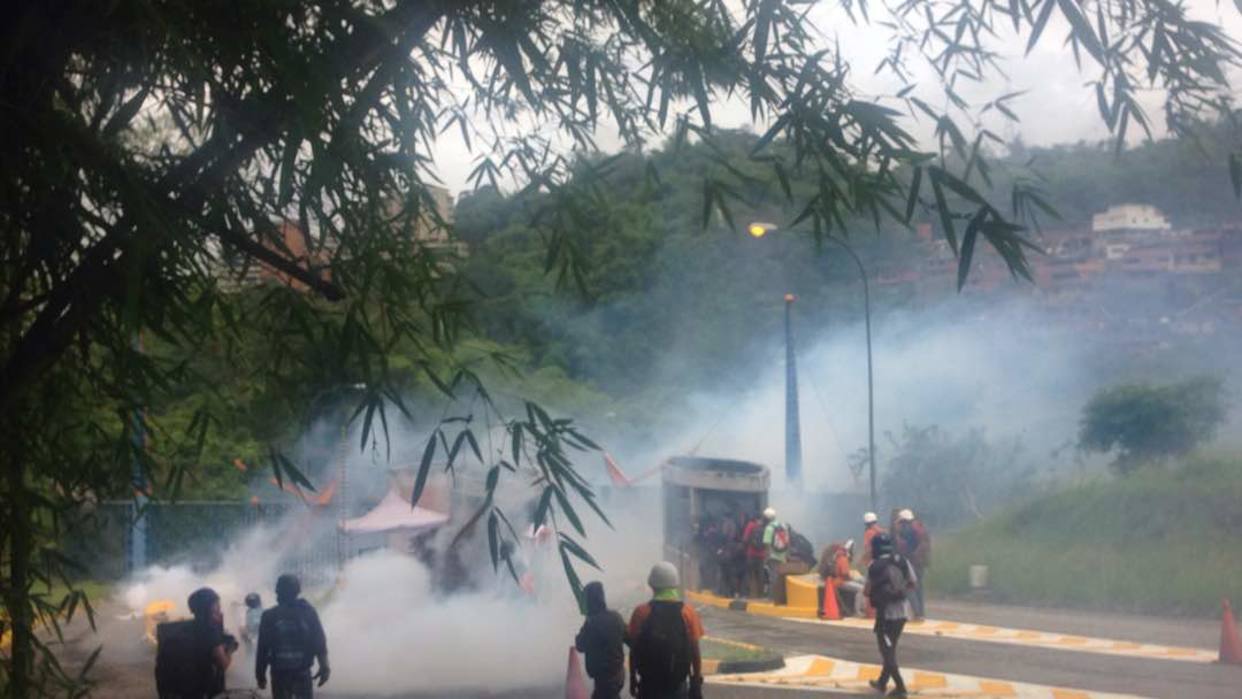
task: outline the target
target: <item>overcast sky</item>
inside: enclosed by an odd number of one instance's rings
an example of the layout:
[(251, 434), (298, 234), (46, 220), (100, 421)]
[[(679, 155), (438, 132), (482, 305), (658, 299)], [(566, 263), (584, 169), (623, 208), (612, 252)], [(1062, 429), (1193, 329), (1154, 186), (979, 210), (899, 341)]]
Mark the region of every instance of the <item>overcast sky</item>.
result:
[[(1052, 22), (1030, 56), (1024, 56), (1026, 37), (1017, 38), (1010, 32), (1001, 32), (1002, 38), (994, 47), (1004, 58), (1003, 67), (1008, 76), (960, 93), (975, 105), (1010, 91), (1028, 91), (1009, 104), (1023, 121), (1015, 125), (998, 118), (987, 126), (1007, 139), (1020, 134), (1028, 145), (1047, 145), (1108, 138), (1108, 132), (1099, 114), (1093, 91), (1086, 83), (1097, 78), (1099, 71), (1084, 63), (1085, 72), (1078, 71), (1069, 48), (1062, 44), (1068, 29)], [(889, 31), (881, 26), (858, 26), (850, 23), (835, 1), (821, 0), (809, 15), (829, 43), (839, 41), (843, 53), (852, 65), (853, 86), (864, 98), (890, 94), (901, 88), (893, 78), (872, 73), (888, 51)], [(442, 135), (433, 154), (437, 172), (454, 195), (470, 188), (467, 178), (480, 153), (469, 151), (455, 128)], [(1242, 40), (1242, 14), (1231, 0), (1186, 0), (1195, 18), (1221, 25), (1231, 37)], [(748, 107), (740, 102), (721, 104), (714, 116), (718, 125), (730, 127), (750, 126)], [(1162, 94), (1151, 90), (1140, 97), (1158, 136), (1163, 131)], [(914, 78), (921, 86), (917, 93), (929, 97), (941, 94), (929, 69)], [(602, 150), (614, 150), (620, 145), (615, 133), (598, 133), (597, 137)], [(920, 137), (929, 134), (929, 126), (912, 123), (907, 126)], [(1234, 86), (1242, 85), (1242, 74), (1233, 74)], [(928, 99), (936, 106), (942, 106), (944, 99)], [(1132, 134), (1137, 137), (1140, 131), (1133, 127)]]

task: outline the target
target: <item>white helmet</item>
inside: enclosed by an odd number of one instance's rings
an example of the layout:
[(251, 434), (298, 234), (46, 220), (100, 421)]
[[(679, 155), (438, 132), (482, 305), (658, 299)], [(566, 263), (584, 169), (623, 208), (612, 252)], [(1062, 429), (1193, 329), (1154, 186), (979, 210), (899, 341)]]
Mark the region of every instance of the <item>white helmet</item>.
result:
[(769, 507), (764, 510), (763, 516), (766, 520), (772, 520), (776, 518), (776, 513), (775, 508)]
[(911, 509), (902, 509), (899, 513), (898, 517), (900, 521), (914, 521), (914, 514)]
[(873, 512), (866, 512), (863, 516), (863, 520), (864, 524), (873, 524), (878, 522), (878, 516)]
[(648, 585), (652, 588), (657, 590), (664, 589), (675, 589), (680, 587), (680, 582), (678, 570), (672, 563), (665, 561), (654, 565), (651, 570), (648, 579)]

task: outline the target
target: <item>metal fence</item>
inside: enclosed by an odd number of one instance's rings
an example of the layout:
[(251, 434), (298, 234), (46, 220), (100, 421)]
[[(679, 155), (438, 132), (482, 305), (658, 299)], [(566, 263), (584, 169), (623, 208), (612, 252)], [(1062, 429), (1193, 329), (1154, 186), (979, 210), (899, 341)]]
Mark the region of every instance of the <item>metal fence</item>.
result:
[[(143, 557), (147, 565), (186, 565), (197, 571), (206, 572), (219, 564), (230, 545), (257, 527), (283, 525), (296, 512), (287, 504), (252, 504), (222, 501), (147, 502), (140, 512), (131, 501), (99, 503), (79, 511), (68, 520), (63, 539), (66, 554), (83, 567), (85, 576), (100, 579), (118, 579), (127, 575), (134, 539), (131, 535), (135, 515), (146, 521)], [(321, 537), (304, 537), (305, 541), (282, 553), (287, 568), (313, 580), (337, 564), (336, 544)], [(305, 530), (306, 524), (298, 522), (298, 529)]]

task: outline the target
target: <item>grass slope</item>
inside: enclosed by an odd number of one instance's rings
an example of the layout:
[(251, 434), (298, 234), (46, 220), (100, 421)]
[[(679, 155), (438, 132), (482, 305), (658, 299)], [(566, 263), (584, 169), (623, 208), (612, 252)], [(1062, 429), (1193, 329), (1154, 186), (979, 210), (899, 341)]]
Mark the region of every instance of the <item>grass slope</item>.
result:
[(1242, 606), (1242, 458), (1194, 460), (1178, 469), (1144, 471), (1128, 478), (1085, 484), (1029, 502), (937, 540), (928, 582), (931, 592), (952, 596), (968, 592), (968, 571), (970, 564), (988, 564), (993, 599), (1000, 602), (1113, 610), (1203, 615), (1217, 614), (1222, 596)]

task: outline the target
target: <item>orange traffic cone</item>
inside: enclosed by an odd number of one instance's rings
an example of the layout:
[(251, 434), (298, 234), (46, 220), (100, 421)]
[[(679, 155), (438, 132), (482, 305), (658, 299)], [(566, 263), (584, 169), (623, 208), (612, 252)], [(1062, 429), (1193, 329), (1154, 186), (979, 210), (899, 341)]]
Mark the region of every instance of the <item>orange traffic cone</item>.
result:
[(1230, 603), (1227, 599), (1222, 599), (1223, 612), (1219, 656), (1220, 663), (1237, 664), (1242, 664), (1242, 639), (1239, 635)]
[(837, 582), (833, 579), (829, 579), (825, 585), (823, 597), (823, 611), (821, 618), (827, 620), (839, 620), (842, 618), (836, 595)]
[(589, 699), (590, 693), (579, 661), (577, 649), (570, 647), (569, 651), (565, 695), (566, 699)]

